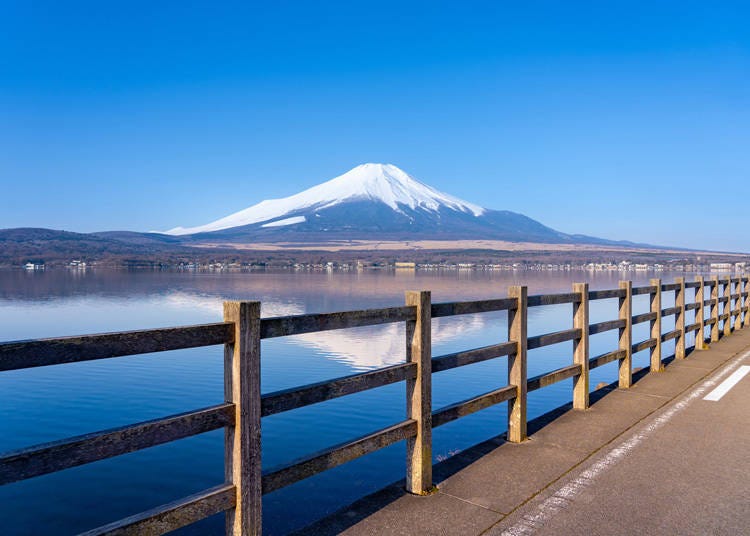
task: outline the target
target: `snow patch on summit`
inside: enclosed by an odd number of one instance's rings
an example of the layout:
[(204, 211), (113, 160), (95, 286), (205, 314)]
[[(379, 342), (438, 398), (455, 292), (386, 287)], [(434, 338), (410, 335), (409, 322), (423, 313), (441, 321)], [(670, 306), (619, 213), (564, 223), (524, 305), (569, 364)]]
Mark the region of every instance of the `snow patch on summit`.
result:
[[(413, 210), (422, 210), (436, 212), (442, 208), (479, 216), (485, 213), (484, 208), (439, 191), (419, 181), (394, 165), (369, 163), (356, 167), (342, 175), (287, 198), (267, 200), (206, 225), (188, 228), (177, 227), (164, 233), (172, 235), (183, 235), (215, 231), (265, 222), (310, 209), (320, 210), (353, 200), (370, 200), (384, 203), (396, 212), (403, 212), (401, 207), (407, 207)], [(304, 222), (304, 216), (293, 216), (263, 225), (263, 227)]]

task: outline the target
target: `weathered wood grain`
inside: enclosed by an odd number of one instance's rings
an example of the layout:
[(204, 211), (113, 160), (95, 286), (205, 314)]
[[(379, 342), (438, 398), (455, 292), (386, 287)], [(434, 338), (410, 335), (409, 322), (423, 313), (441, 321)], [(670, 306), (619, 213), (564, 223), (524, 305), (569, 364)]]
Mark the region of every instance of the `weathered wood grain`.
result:
[(270, 493), (281, 488), (375, 451), (394, 443), (415, 436), (417, 432), (417, 422), (412, 420), (407, 420), (373, 433), (302, 458), (282, 467), (269, 470), (262, 476), (263, 490), (264, 494)]
[(649, 313), (644, 313), (632, 316), (632, 324), (635, 325), (645, 322), (655, 320), (657, 315), (657, 312), (647, 312)]
[(135, 515), (117, 521), (80, 534), (78, 536), (153, 536), (162, 535), (232, 508), (235, 506), (236, 493), (233, 485), (223, 484), (207, 490)]
[(614, 298), (618, 298), (623, 297), (623, 293), (622, 289), (610, 289), (608, 290), (595, 290), (589, 291), (588, 296), (589, 300), (593, 300)]
[(686, 319), (685, 308), (686, 300), (685, 281), (684, 277), (677, 277), (676, 281), (678, 288), (675, 293), (675, 307), (677, 311), (675, 319), (675, 328), (678, 333), (675, 339), (675, 355), (676, 359), (684, 359), (686, 356), (686, 331), (685, 327)]
[(417, 422), (417, 433), (407, 439), (406, 452), (406, 491), (416, 494), (426, 494), (432, 487), (432, 415), (431, 322), (431, 293), (427, 291), (407, 291), (405, 297), (406, 305), (416, 307), (416, 319), (406, 323), (406, 358), (417, 369), (414, 378), (406, 380), (407, 419)]
[(230, 404), (223, 404), (198, 410), (135, 424), (46, 443), (4, 453), (0, 457), (0, 485), (31, 478), (139, 450), (228, 426), (234, 420), (235, 408)]
[(573, 330), (578, 333), (573, 340), (573, 359), (574, 365), (578, 366), (580, 372), (573, 381), (573, 409), (584, 410), (589, 407), (589, 358), (590, 354), (589, 339), (589, 289), (587, 283), (573, 283), (573, 290), (580, 295), (580, 301), (573, 304)]
[(724, 305), (722, 311), (724, 319), (723, 328), (723, 335), (726, 336), (730, 335), (732, 331), (731, 313), (732, 305), (730, 297), (731, 295), (731, 278), (727, 277), (724, 283), (723, 301)]
[(260, 316), (261, 302), (224, 301), (224, 319), (233, 323), (235, 330), (233, 342), (225, 345), (224, 358), (224, 376), (225, 400), (236, 405), (235, 421), (225, 429), (225, 481), (233, 483), (236, 491), (235, 507), (226, 512), (226, 533), (236, 536), (262, 536), (261, 443), (261, 352), (260, 337), (261, 321)]
[(515, 301), (511, 299), (503, 298), (498, 299), (475, 301), (439, 303), (432, 304), (431, 309), (431, 314), (432, 318), (468, 314), (472, 314), (508, 310), (515, 307)]
[(650, 365), (650, 372), (658, 372), (663, 369), (662, 360), (662, 346), (661, 342), (662, 320), (662, 316), (661, 283), (661, 279), (650, 279), (650, 284), (655, 290), (650, 294), (649, 303), (650, 312), (654, 317), (649, 324), (650, 338), (656, 342), (650, 349), (649, 355)]
[(557, 294), (553, 294), (531, 295), (527, 297), (528, 303), (528, 307), (573, 303), (580, 300), (580, 295), (573, 293), (561, 293)]
[(711, 283), (711, 300), (710, 319), (711, 329), (710, 342), (717, 342), (719, 339), (719, 283), (718, 276), (713, 276)]
[(666, 342), (670, 340), (675, 339), (679, 336), (679, 330), (673, 330), (662, 334), (661, 339), (662, 342)]
[(281, 317), (265, 318), (261, 320), (261, 339), (340, 329), (359, 327), (414, 320), (416, 312), (414, 307), (405, 306), (387, 308), (326, 313), (297, 315)]
[(621, 319), (606, 321), (593, 324), (589, 324), (588, 331), (589, 335), (593, 335), (624, 327), (625, 325), (625, 320)]
[(694, 303), (689, 303), (685, 305), (685, 310), (688, 311), (693, 310), (697, 310), (701, 309), (702, 305), (701, 303), (697, 302), (692, 302)]
[(611, 352), (605, 353), (594, 357), (589, 360), (589, 369), (593, 369), (599, 367), (616, 360), (622, 359), (625, 354), (624, 350), (616, 350)]
[[(508, 340), (516, 345), (516, 350), (508, 356), (507, 377), (507, 382), (512, 392), (513, 401), (508, 404), (507, 420), (508, 424), (507, 436), (509, 441), (518, 443), (525, 440), (527, 435), (527, 348), (528, 338), (527, 334), (528, 318), (528, 290), (526, 286), (511, 286), (508, 291), (509, 296), (516, 302), (515, 308), (508, 313)], [(503, 397), (497, 391), (478, 398), (445, 408), (440, 414), (439, 419), (448, 419), (452, 420), (463, 415), (474, 407), (480, 408), (485, 403), (489, 404), (498, 396)]]
[(529, 350), (551, 345), (579, 338), (581, 334), (581, 328), (576, 328), (572, 329), (566, 330), (530, 337), (527, 338), (527, 346)]
[(515, 385), (509, 385), (470, 399), (459, 402), (442, 408), (434, 412), (432, 418), (433, 428), (437, 427), (457, 419), (487, 408), (505, 401), (511, 400), (515, 398), (517, 390)]
[(685, 327), (685, 331), (688, 332), (694, 331), (698, 331), (701, 329), (701, 325), (702, 325), (699, 321), (695, 323), (686, 325)]
[(619, 281), (619, 286), (624, 292), (624, 296), (618, 299), (619, 309), (619, 317), (625, 324), (618, 330), (619, 349), (624, 351), (625, 355), (619, 359), (618, 374), (618, 385), (620, 389), (626, 389), (631, 387), (632, 383), (632, 281)]
[(631, 350), (633, 354), (647, 349), (655, 347), (657, 343), (657, 338), (651, 338), (633, 345)]
[(582, 366), (578, 364), (573, 364), (547, 373), (538, 375), (528, 379), (527, 386), (527, 390), (530, 392), (545, 387), (572, 377), (581, 376)]
[(387, 385), (416, 377), (417, 366), (413, 363), (404, 363), (379, 369), (371, 372), (355, 374), (335, 379), (269, 393), (262, 395), (262, 417), (268, 416), (367, 390)]
[(19, 341), (0, 343), (0, 371), (37, 367), (132, 355), (222, 344), (230, 341), (233, 334), (232, 324), (222, 323), (143, 330), (54, 338)]
[(447, 354), (432, 358), (432, 372), (438, 372), (451, 369), (500, 357), (514, 354), (518, 345), (514, 342), (506, 342), (498, 344), (492, 345), (479, 348)]
[[(633, 295), (638, 295), (651, 294), (655, 293), (657, 289), (653, 284), (649, 286), (637, 287), (633, 287)], [(650, 281), (654, 281), (656, 280), (652, 280)]]

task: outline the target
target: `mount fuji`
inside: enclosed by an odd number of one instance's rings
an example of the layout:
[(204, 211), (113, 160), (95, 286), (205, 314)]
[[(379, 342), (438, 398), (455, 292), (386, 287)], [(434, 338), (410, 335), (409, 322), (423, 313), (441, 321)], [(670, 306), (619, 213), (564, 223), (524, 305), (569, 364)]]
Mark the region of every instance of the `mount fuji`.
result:
[(503, 210), (491, 210), (439, 191), (418, 180), (394, 165), (369, 163), (360, 165), (333, 179), (286, 198), (267, 200), (207, 224), (193, 227), (176, 227), (163, 233), (174, 236), (184, 243), (199, 241), (220, 241), (224, 243), (325, 241), (354, 240), (403, 240), (426, 239), (444, 240), (487, 239), (521, 242), (617, 244), (616, 242), (559, 232), (521, 214)]

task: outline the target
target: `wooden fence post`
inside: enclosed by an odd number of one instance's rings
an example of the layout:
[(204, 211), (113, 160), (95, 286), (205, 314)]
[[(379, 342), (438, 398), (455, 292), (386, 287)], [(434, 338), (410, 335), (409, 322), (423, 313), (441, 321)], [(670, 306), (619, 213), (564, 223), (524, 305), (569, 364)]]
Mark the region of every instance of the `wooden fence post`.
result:
[(580, 365), (581, 368), (580, 375), (574, 377), (573, 404), (573, 409), (587, 409), (589, 406), (589, 295), (589, 288), (587, 283), (575, 283), (573, 286), (573, 291), (580, 295), (580, 301), (573, 302), (573, 328), (581, 330), (581, 337), (573, 340), (574, 356), (574, 364)]
[(704, 299), (705, 301), (704, 292), (704, 278), (701, 276), (697, 276), (696, 281), (699, 285), (695, 290), (695, 301), (698, 305), (698, 308), (694, 310), (695, 312), (695, 322), (699, 324), (695, 339), (695, 350), (703, 350), (706, 348), (705, 343), (705, 322)]
[(750, 276), (745, 276), (745, 280), (744, 291), (746, 294), (744, 302), (746, 310), (744, 317), (744, 327), (750, 326)]
[(417, 421), (417, 436), (407, 439), (406, 491), (420, 495), (428, 493), (432, 488), (432, 436), (431, 353), (431, 291), (406, 291), (405, 302), (407, 306), (416, 306), (416, 321), (406, 321), (406, 353), (408, 361), (417, 364), (417, 377), (406, 381), (407, 405), (407, 418)]
[(508, 441), (517, 443), (526, 439), (527, 433), (527, 306), (528, 291), (526, 286), (511, 286), (508, 292), (509, 298), (516, 298), (516, 308), (508, 310), (508, 340), (516, 343), (516, 353), (508, 356), (508, 384), (517, 386), (516, 397), (508, 401), (508, 428), (507, 437)]
[(632, 384), (632, 281), (619, 281), (619, 288), (625, 291), (625, 296), (619, 298), (619, 319), (624, 321), (625, 325), (619, 329), (619, 349), (625, 351), (625, 356), (619, 360), (619, 380), (618, 387), (622, 389), (630, 388)]
[(675, 342), (675, 359), (684, 359), (686, 355), (685, 332), (685, 281), (684, 277), (679, 277), (674, 280), (679, 286), (675, 293), (675, 306), (677, 309), (675, 320), (675, 329), (678, 333)]
[(651, 279), (649, 285), (657, 289), (650, 293), (650, 312), (655, 313), (655, 317), (650, 322), (650, 338), (655, 339), (656, 343), (650, 350), (650, 372), (658, 372), (664, 369), (661, 361), (662, 357), (661, 346), (662, 348), (661, 333), (662, 329), (661, 324), (661, 312), (662, 308), (661, 303), (661, 279)]
[(722, 315), (728, 315), (726, 319), (724, 320), (723, 331), (724, 336), (727, 336), (731, 334), (731, 277), (728, 276), (725, 281), (724, 288), (724, 297), (727, 298), (723, 308)]
[(736, 330), (740, 328), (742, 324), (742, 305), (743, 305), (741, 293), (742, 293), (741, 277), (737, 277), (734, 284), (735, 290), (735, 294), (737, 297), (734, 302), (734, 310), (735, 316), (734, 329)]
[(713, 322), (711, 328), (711, 342), (715, 342), (719, 340), (719, 301), (718, 303), (719, 295), (719, 280), (718, 276), (712, 276), (711, 301), (711, 318)]
[(261, 536), (262, 526), (261, 417), (260, 364), (260, 302), (246, 302), (230, 301), (224, 303), (224, 321), (234, 323), (234, 342), (225, 345), (224, 367), (225, 377), (225, 400), (235, 405), (235, 424), (225, 428), (225, 479), (236, 487), (236, 505), (226, 513), (226, 533), (236, 536)]

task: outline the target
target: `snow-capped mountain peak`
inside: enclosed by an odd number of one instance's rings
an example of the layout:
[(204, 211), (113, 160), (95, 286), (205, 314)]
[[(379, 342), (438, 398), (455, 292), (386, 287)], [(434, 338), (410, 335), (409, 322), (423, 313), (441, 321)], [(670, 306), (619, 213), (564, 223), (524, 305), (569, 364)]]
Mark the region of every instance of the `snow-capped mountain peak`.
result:
[(172, 235), (183, 235), (216, 231), (267, 222), (261, 227), (292, 225), (306, 221), (305, 217), (297, 214), (303, 211), (320, 210), (350, 201), (367, 200), (383, 203), (398, 213), (406, 209), (434, 212), (446, 209), (478, 217), (485, 213), (484, 208), (439, 191), (419, 181), (396, 166), (389, 164), (366, 163), (358, 166), (342, 175), (287, 198), (267, 200), (208, 224), (189, 228), (178, 227), (165, 232)]

